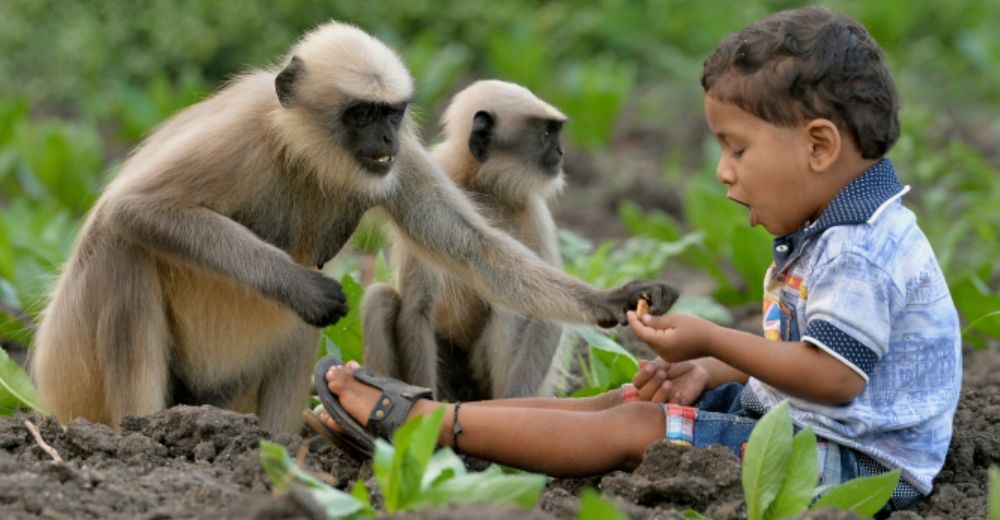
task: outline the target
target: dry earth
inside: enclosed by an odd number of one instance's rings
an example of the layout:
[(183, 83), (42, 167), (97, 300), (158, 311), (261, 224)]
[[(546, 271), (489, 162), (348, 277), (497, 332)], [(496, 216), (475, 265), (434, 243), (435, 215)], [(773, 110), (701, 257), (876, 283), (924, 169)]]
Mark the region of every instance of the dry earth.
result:
[[(287, 446), (293, 455), (307, 444), (303, 465), (342, 487), (361, 475), (370, 479), (370, 467), (355, 462), (326, 443), (307, 436), (272, 435), (260, 428), (255, 417), (212, 408), (179, 406), (145, 418), (129, 418), (118, 435), (104, 426), (77, 420), (62, 429), (53, 419), (22, 415), (0, 419), (0, 518), (315, 518), (315, 507), (299, 495), (271, 496), (269, 482), (259, 465), (259, 440), (270, 439)], [(633, 519), (680, 518), (679, 512), (690, 507), (718, 520), (744, 518), (738, 461), (723, 449), (688, 450), (660, 442), (648, 450), (643, 464), (633, 472), (616, 472), (588, 479), (555, 479), (530, 515), (510, 508), (474, 505), (421, 514), (409, 518), (573, 518), (578, 504), (577, 493), (586, 486), (597, 487)], [(911, 511), (893, 514), (895, 519), (936, 518), (985, 518), (987, 469), (990, 464), (1000, 464), (1000, 352), (982, 351), (967, 353), (965, 386), (955, 421), (955, 435), (945, 468), (937, 480), (934, 495)], [(40, 448), (24, 424), (27, 419), (38, 426), (42, 438), (65, 460), (60, 464)]]

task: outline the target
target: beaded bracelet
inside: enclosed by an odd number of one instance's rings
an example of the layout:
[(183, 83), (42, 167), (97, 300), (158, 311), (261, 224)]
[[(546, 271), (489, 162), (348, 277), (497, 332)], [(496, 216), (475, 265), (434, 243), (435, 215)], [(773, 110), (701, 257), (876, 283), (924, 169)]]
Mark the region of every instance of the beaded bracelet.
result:
[(629, 402), (639, 400), (640, 396), (638, 391), (635, 386), (631, 383), (623, 383), (621, 387), (623, 402)]

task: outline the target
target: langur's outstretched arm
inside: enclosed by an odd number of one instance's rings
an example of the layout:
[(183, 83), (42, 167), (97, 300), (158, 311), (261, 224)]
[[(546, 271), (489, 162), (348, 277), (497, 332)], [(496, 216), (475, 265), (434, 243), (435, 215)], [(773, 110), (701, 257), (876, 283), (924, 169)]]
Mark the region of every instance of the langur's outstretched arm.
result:
[(489, 226), (476, 212), (467, 198), (438, 168), (420, 146), (407, 146), (409, 153), (400, 157), (398, 193), (383, 205), (415, 252), (427, 260), (457, 274), (472, 284), (486, 299), (538, 317), (577, 323), (595, 324), (607, 327), (624, 322), (626, 309), (634, 308), (639, 299), (645, 297), (660, 310), (666, 310), (676, 298), (677, 291), (664, 283), (639, 281), (608, 291), (602, 291), (569, 276), (543, 262), (530, 250), (506, 234)]
[(324, 326), (335, 322), (347, 312), (346, 298), (337, 282), (317, 272), (295, 264), (285, 252), (259, 239), (245, 227), (234, 221), (203, 207), (188, 206), (150, 196), (134, 195), (117, 200), (111, 209), (111, 224), (127, 238), (149, 250), (181, 258), (198, 266), (226, 275), (267, 297), (287, 305), (307, 322), (315, 326)]

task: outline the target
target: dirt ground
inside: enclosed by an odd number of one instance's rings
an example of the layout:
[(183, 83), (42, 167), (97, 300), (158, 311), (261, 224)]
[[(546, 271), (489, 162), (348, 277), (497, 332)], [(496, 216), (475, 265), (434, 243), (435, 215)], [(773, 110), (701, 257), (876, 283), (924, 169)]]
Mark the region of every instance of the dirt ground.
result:
[[(129, 418), (118, 435), (104, 426), (76, 420), (63, 429), (53, 419), (22, 415), (0, 419), (0, 518), (318, 518), (313, 505), (298, 495), (271, 496), (268, 480), (259, 463), (259, 440), (270, 439), (285, 445), (294, 456), (306, 444), (304, 467), (343, 487), (361, 475), (372, 485), (370, 465), (357, 463), (332, 446), (311, 436), (272, 435), (260, 428), (255, 417), (212, 408), (180, 406), (143, 418)], [(406, 518), (574, 518), (579, 502), (576, 493), (588, 486), (597, 488), (633, 519), (681, 518), (680, 511), (691, 508), (718, 520), (745, 518), (738, 461), (723, 448), (693, 450), (658, 442), (648, 450), (642, 465), (633, 472), (615, 472), (588, 479), (555, 479), (548, 486), (535, 510), (527, 513), (509, 507), (473, 505), (411, 515)], [(965, 384), (955, 422), (955, 434), (945, 467), (937, 479), (932, 497), (909, 511), (892, 514), (893, 519), (985, 518), (988, 465), (1000, 463), (1000, 353), (991, 350), (966, 353)], [(65, 461), (59, 464), (39, 446), (23, 422), (36, 424), (42, 437)], [(850, 518), (829, 511), (810, 518)], [(470, 461), (471, 467), (482, 467), (480, 461)]]

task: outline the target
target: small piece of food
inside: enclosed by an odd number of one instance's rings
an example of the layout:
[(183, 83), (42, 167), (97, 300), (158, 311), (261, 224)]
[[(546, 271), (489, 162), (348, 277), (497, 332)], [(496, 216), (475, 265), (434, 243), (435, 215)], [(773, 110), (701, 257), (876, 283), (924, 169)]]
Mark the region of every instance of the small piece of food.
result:
[(650, 311), (648, 303), (646, 299), (639, 299), (637, 305), (636, 310), (637, 316), (641, 319), (646, 315), (650, 315)]

